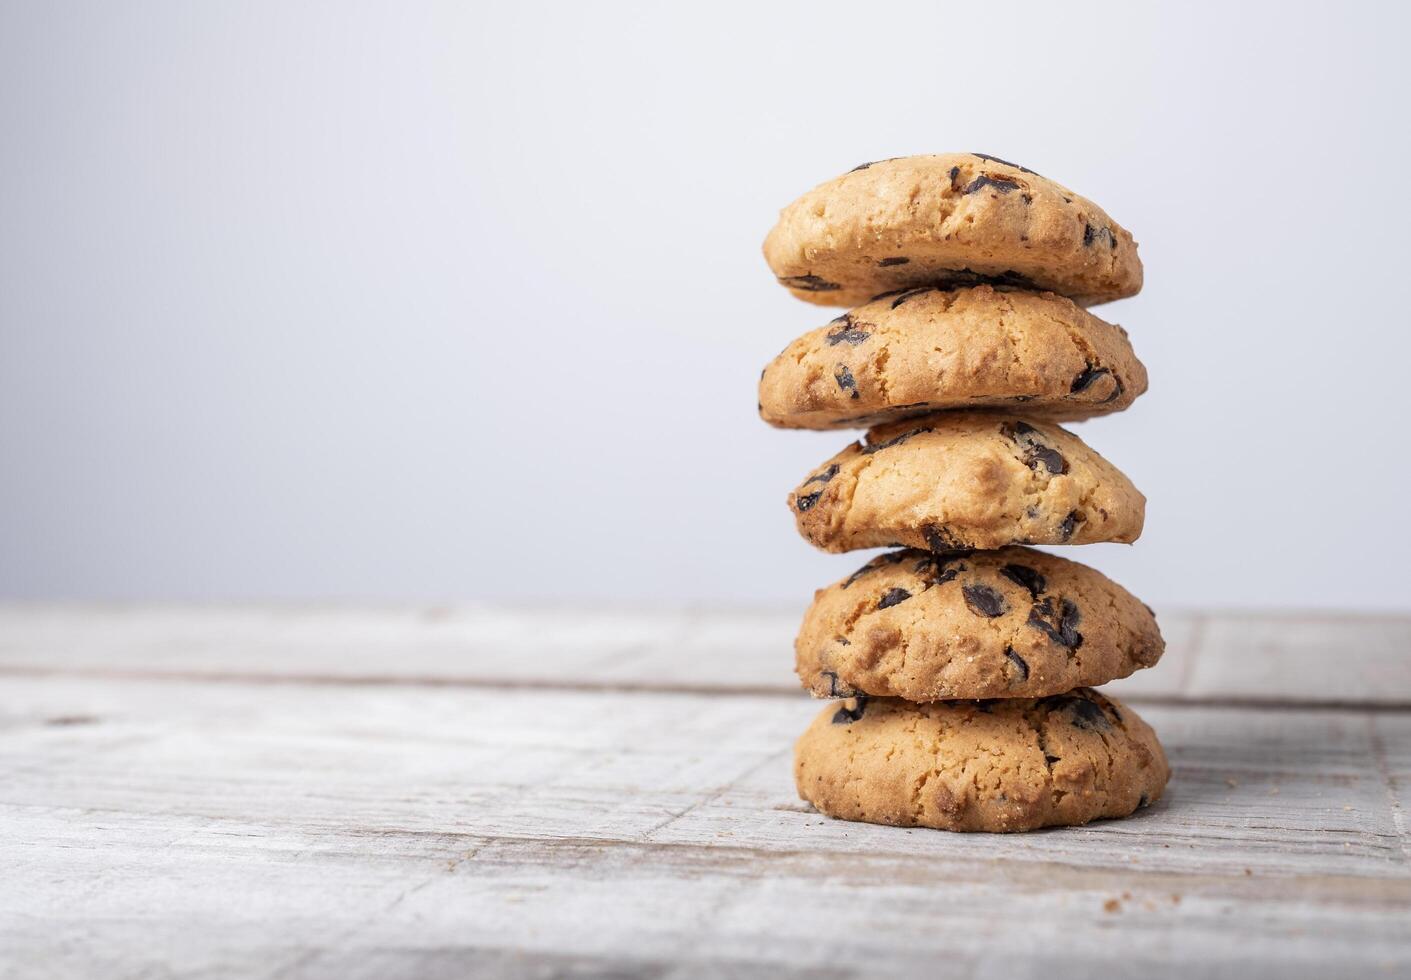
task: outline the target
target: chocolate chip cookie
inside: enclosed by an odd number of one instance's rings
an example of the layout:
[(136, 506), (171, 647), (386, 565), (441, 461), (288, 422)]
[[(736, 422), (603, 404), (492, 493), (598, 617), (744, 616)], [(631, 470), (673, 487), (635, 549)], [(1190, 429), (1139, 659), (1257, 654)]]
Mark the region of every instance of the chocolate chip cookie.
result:
[(866, 304), (797, 339), (765, 368), (759, 386), (759, 414), (769, 424), (784, 428), (864, 428), (937, 410), (994, 407), (1056, 421), (1078, 420), (1124, 410), (1147, 389), (1147, 375), (1122, 328), (1095, 317), (1062, 296), (985, 285), (958, 289), (922, 288)]
[(917, 702), (948, 699), (1032, 698), (1103, 684), (1157, 663), (1165, 646), (1152, 611), (1106, 576), (1082, 564), (1020, 546), (993, 551), (935, 553), (918, 550), (891, 551), (872, 560), (851, 575), (817, 592), (795, 642), (797, 672), (806, 688), (817, 697), (894, 696)]
[(799, 298), (823, 305), (856, 307), (881, 294), (926, 285), (970, 285), (985, 282), (1055, 291), (1085, 306), (1136, 294), (1142, 286), (1142, 267), (1133, 237), (1092, 202), (1024, 167), (985, 154), (957, 153), (903, 157), (862, 165), (813, 189), (786, 207), (764, 243), (764, 257), (780, 282)]
[(1143, 527), (1145, 499), (1124, 475), (1075, 436), (1054, 424), (986, 413), (939, 413), (876, 427), (809, 475), (787, 498), (801, 535), (822, 550), (836, 552), (875, 547), (916, 547), (938, 552), (969, 548), (993, 549), (1013, 544), (1079, 544), (1105, 541), (1133, 542)]
[(1158, 801), (1170, 775), (1167, 760), (1151, 729), (1131, 709), (1094, 691), (1082, 689), (1041, 699), (915, 703), (889, 698), (860, 698), (828, 706), (795, 744), (795, 779), (800, 796), (829, 817), (901, 826), (920, 826), (959, 831), (1019, 831), (1054, 825), (1080, 825), (1099, 818), (1120, 817)]

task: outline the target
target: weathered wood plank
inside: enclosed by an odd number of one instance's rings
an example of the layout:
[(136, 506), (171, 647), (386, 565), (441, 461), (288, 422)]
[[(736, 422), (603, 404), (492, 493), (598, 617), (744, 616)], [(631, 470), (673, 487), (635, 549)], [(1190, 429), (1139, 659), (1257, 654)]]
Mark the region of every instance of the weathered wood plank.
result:
[[(425, 608), (80, 606), (0, 605), (0, 674), (68, 673), (287, 680), (291, 679), (435, 684), (538, 685), (746, 692), (798, 690), (792, 671), (792, 640), (801, 610), (756, 612), (464, 606)], [(1411, 706), (1411, 617), (1358, 617), (1170, 613), (1160, 617), (1169, 649), (1159, 666), (1114, 684), (1113, 692), (1135, 701), (1163, 700)]]
[(855, 975), (917, 970), (972, 976), (1035, 976), (1100, 967), (1171, 975), (1378, 975), (1411, 967), (1411, 853), (1396, 797), (1411, 772), (1411, 717), (1403, 713), (1152, 705), (1142, 712), (1160, 731), (1176, 770), (1169, 798), (1136, 819), (1012, 837), (942, 834), (827, 821), (798, 803), (789, 778), (788, 746), (818, 705), (767, 695), (280, 684), (8, 676), (0, 721), (0, 972), (57, 976), (272, 975), (324, 977), (594, 971), (639, 975)]

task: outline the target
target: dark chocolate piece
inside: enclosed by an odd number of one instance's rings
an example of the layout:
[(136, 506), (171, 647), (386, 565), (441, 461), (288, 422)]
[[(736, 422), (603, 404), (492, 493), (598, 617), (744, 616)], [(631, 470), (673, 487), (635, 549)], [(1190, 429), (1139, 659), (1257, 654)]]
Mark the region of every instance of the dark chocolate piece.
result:
[(1039, 601), (1031, 608), (1026, 625), (1040, 630), (1053, 641), (1071, 652), (1080, 648), (1083, 642), (1083, 636), (1077, 629), (1081, 616), (1079, 609), (1070, 599), (1061, 599), (1055, 609), (1053, 597), (1049, 596)]
[(980, 584), (968, 584), (962, 587), (962, 592), (968, 608), (977, 615), (989, 618), (995, 618), (1002, 615), (1007, 611), (1007, 607), (1001, 594), (990, 587)]
[(1027, 566), (1016, 564), (1006, 564), (1000, 570), (1001, 575), (1028, 590), (1035, 599), (1046, 590), (1046, 582), (1044, 576), (1034, 569)]
[(804, 486), (817, 482), (817, 483), (826, 484), (839, 472), (839, 464), (833, 463), (828, 468), (804, 481)]
[(858, 695), (855, 700), (855, 706), (852, 710), (842, 705), (832, 718), (832, 724), (848, 724), (860, 720), (866, 710), (867, 699), (866, 695)]
[(844, 391), (851, 391), (851, 399), (857, 399), (860, 395), (856, 380), (847, 365), (840, 364), (835, 367), (834, 376), (839, 388)]
[(822, 292), (838, 290), (842, 288), (840, 284), (827, 281), (818, 276), (810, 274), (797, 276), (777, 277), (780, 283), (790, 288), (810, 292)]
[(1029, 674), (1029, 668), (1027, 663), (1021, 656), (1014, 652), (1012, 648), (1006, 647), (1005, 652), (1005, 656), (1014, 666), (1019, 675), (1018, 679), (1020, 682), (1027, 681)]
[(908, 590), (898, 587), (887, 591), (878, 602), (878, 609), (886, 609), (899, 604), (912, 597), (912, 595)]

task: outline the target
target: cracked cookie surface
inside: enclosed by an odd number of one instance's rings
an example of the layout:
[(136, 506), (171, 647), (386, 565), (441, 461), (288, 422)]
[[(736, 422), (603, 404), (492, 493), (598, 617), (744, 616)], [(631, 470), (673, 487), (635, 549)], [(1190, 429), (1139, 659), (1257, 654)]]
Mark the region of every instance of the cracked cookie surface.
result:
[(956, 289), (922, 288), (866, 304), (795, 340), (765, 368), (759, 386), (760, 415), (766, 423), (783, 428), (863, 428), (939, 410), (992, 407), (1057, 421), (1077, 420), (1124, 410), (1147, 389), (1147, 374), (1122, 328), (1095, 317), (1062, 296), (985, 285)]
[(795, 642), (797, 674), (815, 697), (894, 696), (913, 701), (1047, 696), (1118, 679), (1157, 662), (1165, 647), (1153, 613), (1127, 591), (1091, 567), (1028, 548), (1012, 547), (991, 551), (936, 553), (912, 549), (879, 555), (850, 576), (816, 592)]
[(798, 298), (822, 305), (855, 307), (884, 292), (934, 284), (963, 285), (987, 282), (1054, 291), (1087, 305), (1134, 295), (1142, 285), (1142, 267), (1133, 237), (1092, 202), (1026, 168), (984, 154), (954, 153), (903, 157), (864, 165), (822, 184), (784, 208), (764, 244), (764, 257), (779, 281)]
[(966, 548), (991, 549), (1014, 544), (1080, 544), (1107, 541), (1130, 543), (1140, 537), (1146, 500), (1122, 473), (1075, 436), (1056, 425), (996, 414), (945, 412), (876, 427), (814, 471), (787, 498), (801, 536), (824, 551), (836, 552), (875, 547), (915, 547), (940, 552)]
[(900, 826), (920, 826), (959, 831), (1019, 831), (1057, 825), (1080, 825), (1095, 819), (1125, 816), (1158, 800), (1169, 778), (1168, 762), (1151, 728), (1129, 708), (1097, 692), (1083, 688), (1043, 699), (914, 703), (890, 698), (861, 698), (827, 706), (796, 743), (794, 770), (799, 796), (830, 817)]

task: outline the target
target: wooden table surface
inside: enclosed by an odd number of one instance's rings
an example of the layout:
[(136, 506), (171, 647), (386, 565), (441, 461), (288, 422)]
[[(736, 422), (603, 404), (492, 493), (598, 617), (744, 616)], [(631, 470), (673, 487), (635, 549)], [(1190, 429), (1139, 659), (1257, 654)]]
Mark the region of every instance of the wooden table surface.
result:
[(799, 802), (790, 781), (791, 742), (820, 707), (800, 693), (790, 667), (798, 612), (462, 606), (439, 608), (5, 605), (0, 619), (0, 977), (135, 977), (824, 976), (1108, 977), (1113, 975), (1283, 977), (1411, 975), (1411, 841), (1403, 799), (1411, 780), (1411, 618), (1162, 614), (1169, 650), (1160, 666), (1108, 688), (1135, 705), (1160, 734), (1174, 768), (1166, 798), (1134, 819), (1019, 835), (958, 835), (829, 821)]

